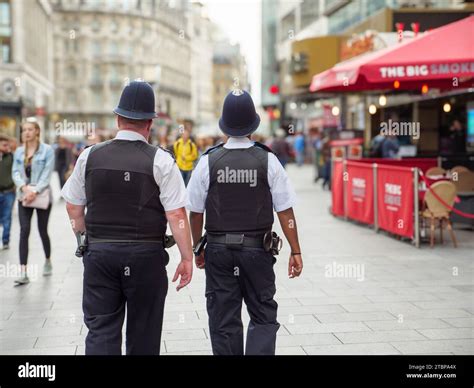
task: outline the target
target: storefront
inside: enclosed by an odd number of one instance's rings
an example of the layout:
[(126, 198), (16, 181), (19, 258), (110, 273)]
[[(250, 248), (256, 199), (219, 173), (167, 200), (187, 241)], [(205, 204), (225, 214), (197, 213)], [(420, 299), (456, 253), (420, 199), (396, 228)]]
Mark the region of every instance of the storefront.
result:
[(380, 126), (388, 121), (403, 125), (409, 132), (399, 134), (402, 145), (415, 145), (419, 155), (431, 155), (443, 153), (447, 155), (455, 155), (466, 154), (472, 150), (472, 136), (467, 140), (470, 128), (468, 124), (468, 108), (473, 104), (474, 70), (474, 56), (471, 33), (474, 29), (474, 15), (426, 33), (412, 39), (380, 50), (367, 53), (342, 62), (327, 70), (314, 76), (309, 90), (317, 94), (332, 92), (336, 95), (359, 95), (360, 105), (364, 105), (369, 116), (365, 128), (365, 145), (368, 146), (373, 136), (379, 132)]
[(17, 103), (0, 102), (0, 133), (5, 134), (11, 137), (18, 137), (19, 133), (19, 129), (21, 121), (21, 104)]

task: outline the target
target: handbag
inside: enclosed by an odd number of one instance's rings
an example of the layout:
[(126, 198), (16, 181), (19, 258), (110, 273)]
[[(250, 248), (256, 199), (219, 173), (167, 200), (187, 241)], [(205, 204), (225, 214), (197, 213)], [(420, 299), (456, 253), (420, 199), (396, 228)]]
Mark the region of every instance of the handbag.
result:
[(35, 199), (27, 204), (23, 199), (21, 204), (25, 207), (31, 208), (42, 209), (44, 210), (48, 208), (50, 204), (50, 188), (45, 188), (42, 192), (37, 194)]

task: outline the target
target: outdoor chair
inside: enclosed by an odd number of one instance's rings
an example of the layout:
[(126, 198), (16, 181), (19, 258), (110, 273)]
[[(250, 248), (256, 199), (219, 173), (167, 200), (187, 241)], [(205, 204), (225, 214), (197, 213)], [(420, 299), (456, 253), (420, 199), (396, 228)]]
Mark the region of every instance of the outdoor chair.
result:
[(459, 171), (455, 180), (453, 178), (453, 182), (456, 187), (458, 193), (459, 192), (474, 192), (474, 172), (468, 170), (466, 171)]
[(456, 166), (451, 169), (451, 173), (458, 173), (463, 172), (470, 171), (467, 167), (459, 165)]
[(425, 174), (427, 177), (436, 176), (441, 176), (445, 174), (446, 172), (446, 170), (440, 167), (432, 167), (428, 169)]
[[(440, 242), (443, 243), (443, 230), (445, 222), (448, 228), (454, 247), (457, 247), (457, 242), (452, 227), (450, 216), (451, 210), (444, 205), (434, 196), (432, 192), (428, 190), (426, 193), (424, 198), (425, 208), (422, 212), (422, 217), (429, 219), (430, 225), (430, 247), (434, 247), (436, 225), (438, 225), (440, 229)], [(451, 182), (445, 181), (441, 181), (433, 184), (431, 188), (444, 202), (450, 206), (453, 206), (456, 198), (456, 186)]]

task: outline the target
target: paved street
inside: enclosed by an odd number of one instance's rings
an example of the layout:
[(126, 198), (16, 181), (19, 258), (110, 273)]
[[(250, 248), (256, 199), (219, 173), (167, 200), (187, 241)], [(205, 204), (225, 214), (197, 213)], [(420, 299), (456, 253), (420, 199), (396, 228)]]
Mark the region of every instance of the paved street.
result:
[[(431, 249), (425, 243), (419, 251), (411, 245), (364, 227), (336, 219), (329, 214), (330, 195), (312, 182), (312, 169), (290, 166), (289, 172), (297, 190), (299, 201), (296, 209), (305, 267), (301, 279), (287, 279), (288, 245), (285, 245), (276, 265), (280, 328), (277, 346), (277, 354), (474, 354), (474, 281), (473, 272), (474, 232), (456, 229), (459, 249), (453, 248), (448, 235), (444, 244)], [(43, 254), (37, 230), (33, 227), (30, 239), (31, 284), (21, 287), (13, 287), (14, 264), (18, 262), (18, 221), (15, 213), (11, 251), (0, 253), (1, 276), (0, 281), (0, 354), (84, 354), (84, 340), (87, 330), (82, 321), (81, 301), (82, 283), (82, 262), (73, 256), (75, 242), (69, 227), (63, 202), (55, 202), (49, 229), (53, 244), (54, 275), (49, 278), (41, 277)], [(204, 272), (195, 269), (193, 283), (179, 294), (171, 284), (166, 305), (162, 350), (162, 354), (211, 354), (204, 294)], [(178, 261), (177, 248), (172, 248), (168, 274), (172, 277)]]

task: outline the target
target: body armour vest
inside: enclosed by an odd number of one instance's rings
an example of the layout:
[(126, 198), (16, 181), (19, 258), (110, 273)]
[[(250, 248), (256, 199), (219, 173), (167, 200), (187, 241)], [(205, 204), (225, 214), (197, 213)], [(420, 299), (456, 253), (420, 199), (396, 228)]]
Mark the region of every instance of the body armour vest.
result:
[(211, 233), (225, 233), (238, 232), (257, 233), (271, 230), (273, 222), (273, 206), (271, 193), (268, 181), (268, 150), (256, 145), (245, 149), (227, 149), (221, 146), (209, 151), (209, 187), (206, 202), (206, 230)]
[(153, 241), (162, 240), (166, 231), (167, 221), (164, 209), (159, 198), (160, 190), (154, 178), (153, 171), (153, 163), (157, 148), (142, 141), (113, 140), (95, 145), (91, 150), (86, 163), (85, 184), (87, 207), (85, 219), (87, 235), (92, 239), (97, 239), (127, 241)]

